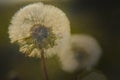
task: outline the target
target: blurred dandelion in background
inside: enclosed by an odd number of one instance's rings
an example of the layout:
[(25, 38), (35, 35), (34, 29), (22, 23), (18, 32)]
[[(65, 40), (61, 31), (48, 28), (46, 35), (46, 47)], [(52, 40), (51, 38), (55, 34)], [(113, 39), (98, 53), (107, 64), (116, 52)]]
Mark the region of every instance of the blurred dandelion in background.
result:
[[(74, 34), (73, 36), (72, 34), (71, 41), (71, 51), (70, 53), (72, 57), (73, 58), (67, 58), (69, 57), (63, 59), (62, 63), (64, 63), (64, 64), (63, 66), (65, 71), (71, 72), (71, 71), (73, 72), (79, 70), (90, 70), (97, 64), (102, 52), (102, 50), (99, 44), (96, 39), (95, 39), (92, 37), (88, 35), (80, 34)], [(63, 58), (65, 56), (64, 54)]]
[(76, 58), (79, 63), (79, 68), (84, 69), (90, 70), (91, 69), (96, 65), (97, 65), (98, 62), (101, 56), (102, 51), (101, 47), (98, 42), (95, 38), (89, 35), (81, 34), (80, 35), (78, 34), (74, 35), (72, 35), (72, 39), (71, 37), (72, 41), (72, 48)]
[(69, 46), (70, 32), (70, 28), (69, 21), (65, 14), (59, 9), (51, 5), (46, 5), (42, 3), (35, 3), (26, 6), (18, 11), (13, 17), (11, 23), (9, 27), (9, 32), (8, 30), (10, 41), (11, 39), (11, 43), (15, 43), (19, 45), (20, 49), (20, 52), (24, 53), (27, 56), (32, 57), (36, 57), (41, 58), (41, 60), (43, 65), (44, 73), (45, 71), (46, 80), (48, 80), (48, 77), (45, 62), (45, 57), (50, 57), (55, 54), (56, 54), (59, 49), (60, 54), (62, 51), (66, 51), (68, 47), (64, 47), (62, 46), (67, 45)]

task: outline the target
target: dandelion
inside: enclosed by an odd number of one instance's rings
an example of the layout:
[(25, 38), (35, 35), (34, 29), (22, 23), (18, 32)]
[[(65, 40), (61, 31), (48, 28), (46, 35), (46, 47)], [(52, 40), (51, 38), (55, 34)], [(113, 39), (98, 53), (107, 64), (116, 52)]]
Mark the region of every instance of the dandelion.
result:
[(102, 50), (101, 49), (101, 48), (98, 43), (97, 40), (92, 37), (88, 35), (84, 35), (80, 34), (82, 35), (75, 34), (77, 35), (72, 35), (72, 39), (71, 37), (72, 41), (72, 50), (79, 64), (79, 67), (77, 68), (82, 69), (91, 70), (98, 62), (99, 59), (101, 55)]
[(28, 5), (18, 11), (13, 17), (11, 21), (11, 25), (9, 27), (9, 37), (11, 41), (11, 43), (15, 43), (19, 45), (20, 47), (19, 51), (23, 53), (27, 56), (31, 57), (35, 57), (42, 58), (40, 59), (44, 61), (42, 61), (45, 68), (45, 61), (44, 56), (46, 57), (50, 57), (55, 54), (59, 50), (60, 54), (62, 51), (63, 50), (67, 50), (63, 47), (61, 47), (61, 45), (65, 46), (65, 41), (67, 45), (68, 43), (69, 45), (70, 34), (70, 30), (69, 21), (64, 12), (57, 8), (51, 5), (46, 5), (40, 2), (41, 3), (36, 3)]

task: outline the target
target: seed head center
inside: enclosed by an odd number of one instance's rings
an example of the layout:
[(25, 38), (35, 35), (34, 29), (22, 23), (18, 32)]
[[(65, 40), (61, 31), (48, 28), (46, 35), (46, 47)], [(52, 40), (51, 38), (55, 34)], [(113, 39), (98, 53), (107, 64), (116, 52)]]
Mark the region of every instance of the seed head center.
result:
[(36, 25), (38, 26), (34, 26), (31, 30), (31, 34), (33, 39), (34, 39), (38, 42), (40, 43), (49, 36), (49, 29), (44, 26), (42, 26)]

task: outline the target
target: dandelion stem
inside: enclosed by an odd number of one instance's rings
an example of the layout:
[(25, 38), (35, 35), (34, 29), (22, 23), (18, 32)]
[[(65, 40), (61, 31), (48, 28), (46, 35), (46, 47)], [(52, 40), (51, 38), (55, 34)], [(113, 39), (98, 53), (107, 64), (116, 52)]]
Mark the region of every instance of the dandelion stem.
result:
[(44, 55), (44, 50), (45, 49), (41, 48), (41, 59), (42, 67), (45, 79), (46, 80), (50, 80), (48, 78), (48, 74), (46, 66), (46, 61)]

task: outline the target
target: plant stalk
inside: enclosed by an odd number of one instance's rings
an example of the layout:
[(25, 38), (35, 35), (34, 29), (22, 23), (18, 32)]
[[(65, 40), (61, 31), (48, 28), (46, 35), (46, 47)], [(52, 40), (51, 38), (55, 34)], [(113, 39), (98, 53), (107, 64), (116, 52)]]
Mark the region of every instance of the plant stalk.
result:
[(44, 75), (45, 80), (50, 80), (48, 78), (48, 74), (46, 66), (46, 61), (44, 55), (44, 50), (45, 49), (41, 48), (41, 62)]

